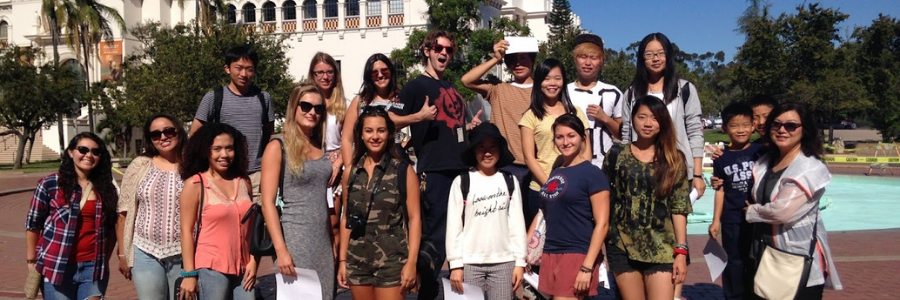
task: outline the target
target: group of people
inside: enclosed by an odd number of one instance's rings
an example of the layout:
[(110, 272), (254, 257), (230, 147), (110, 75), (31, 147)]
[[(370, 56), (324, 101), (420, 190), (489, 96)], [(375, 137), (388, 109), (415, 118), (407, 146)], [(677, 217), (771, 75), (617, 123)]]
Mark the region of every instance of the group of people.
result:
[[(605, 61), (603, 39), (591, 34), (578, 35), (573, 49), (577, 78), (570, 82), (560, 61), (550, 58), (536, 64), (536, 53), (507, 53), (509, 42), (500, 40), (493, 46), (493, 57), (465, 74), (461, 83), (483, 96), (491, 105), (490, 123), (465, 119), (466, 101), (444, 76), (457, 48), (453, 35), (437, 29), (428, 33), (420, 49), (424, 72), (400, 88), (394, 65), (384, 54), (374, 54), (366, 61), (362, 87), (349, 103), (345, 97), (339, 66), (329, 54), (317, 53), (310, 64), (308, 80), (291, 91), (280, 136), (273, 138), (275, 114), (271, 95), (252, 85), (258, 58), (249, 46), (228, 50), (223, 66), (232, 81), (205, 94), (188, 132), (179, 119), (164, 113), (151, 116), (143, 126), (144, 152), (130, 163), (118, 191), (112, 176), (110, 156), (102, 139), (86, 132), (71, 139), (58, 172), (39, 181), (26, 221), (27, 263), (44, 277), (44, 299), (101, 299), (109, 279), (109, 257), (118, 255), (118, 272), (134, 283), (140, 299), (254, 299), (260, 255), (250, 255), (251, 223), (246, 219), (259, 209), (271, 240), (277, 272), (294, 277), (298, 267), (317, 273), (323, 299), (333, 299), (338, 286), (349, 289), (355, 299), (402, 299), (407, 292), (417, 292), (419, 299), (435, 299), (439, 292), (441, 268), (448, 263), (453, 292), (462, 292), (468, 285), (484, 290), (487, 299), (512, 299), (526, 272), (539, 273), (538, 291), (557, 299), (580, 299), (597, 294), (599, 280), (609, 268), (622, 299), (670, 299), (679, 297), (689, 261), (686, 226), (691, 209), (690, 190), (702, 195), (706, 188), (702, 171), (703, 141), (697, 88), (677, 76), (672, 45), (663, 33), (650, 34), (640, 42), (635, 80), (625, 92), (597, 79)], [(716, 156), (716, 213), (709, 235), (720, 234), (729, 257), (724, 290), (729, 299), (752, 298), (753, 263), (765, 245), (800, 254), (808, 250), (814, 231), (817, 239), (815, 259), (802, 299), (821, 299), (823, 287), (840, 288), (817, 203), (830, 178), (822, 160), (822, 138), (814, 117), (801, 105), (768, 101), (749, 110), (745, 105), (731, 105), (723, 111), (724, 128), (733, 143)], [(512, 82), (496, 83), (480, 79), (502, 61), (513, 76)], [(747, 142), (755, 125), (760, 134), (758, 143)]]

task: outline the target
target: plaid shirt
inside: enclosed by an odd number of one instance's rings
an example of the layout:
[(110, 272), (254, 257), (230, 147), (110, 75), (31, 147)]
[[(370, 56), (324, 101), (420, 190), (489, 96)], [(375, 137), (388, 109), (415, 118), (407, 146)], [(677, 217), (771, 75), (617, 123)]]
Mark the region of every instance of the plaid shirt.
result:
[[(82, 191), (79, 185), (68, 199), (64, 198), (64, 193), (58, 182), (59, 174), (55, 173), (43, 178), (38, 182), (25, 223), (26, 230), (41, 231), (41, 237), (37, 243), (36, 269), (52, 284), (58, 285), (63, 283), (66, 270), (70, 259), (74, 261), (75, 241)], [(107, 238), (102, 210), (102, 202), (97, 194), (95, 221), (98, 225), (95, 252), (93, 281), (101, 280), (108, 263), (106, 242)]]

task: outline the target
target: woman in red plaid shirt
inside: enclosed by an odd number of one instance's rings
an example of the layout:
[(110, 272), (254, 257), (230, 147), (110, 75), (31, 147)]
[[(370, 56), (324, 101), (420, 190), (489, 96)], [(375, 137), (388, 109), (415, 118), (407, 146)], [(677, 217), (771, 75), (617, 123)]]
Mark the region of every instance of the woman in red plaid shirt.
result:
[(57, 299), (100, 299), (105, 292), (108, 281), (108, 260), (115, 244), (116, 205), (118, 198), (111, 171), (111, 158), (104, 142), (94, 133), (81, 133), (73, 138), (66, 149), (58, 172), (44, 177), (38, 183), (30, 207), (26, 222), (26, 258), (29, 268), (34, 268), (44, 276), (44, 299), (50, 300)]

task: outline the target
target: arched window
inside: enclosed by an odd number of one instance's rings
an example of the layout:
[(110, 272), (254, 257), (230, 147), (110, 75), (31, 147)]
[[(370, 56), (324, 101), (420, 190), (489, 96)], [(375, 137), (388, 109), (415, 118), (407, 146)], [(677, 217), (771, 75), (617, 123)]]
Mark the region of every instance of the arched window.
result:
[(401, 14), (404, 12), (403, 7), (403, 0), (389, 0), (389, 13), (392, 14)]
[(348, 16), (358, 16), (359, 14), (359, 0), (346, 0), (345, 5), (346, 5), (345, 9), (347, 17)]
[(317, 2), (314, 0), (307, 0), (303, 2), (303, 15), (304, 19), (316, 19), (317, 17)]
[(9, 38), (9, 26), (7, 22), (5, 21), (0, 21), (0, 42), (6, 42)]
[(264, 22), (274, 22), (276, 18), (276, 5), (272, 2), (267, 2), (263, 4), (262, 9), (262, 18)]
[(289, 0), (284, 2), (282, 6), (283, 12), (283, 19), (286, 20), (296, 20), (297, 16), (296, 11), (296, 4), (293, 0)]
[(230, 24), (235, 24), (237, 19), (236, 16), (236, 7), (233, 5), (229, 4), (227, 7), (227, 14), (226, 12), (227, 22)]
[(256, 21), (256, 17), (255, 12), (256, 8), (254, 4), (250, 3), (246, 3), (242, 8), (242, 19), (244, 23), (255, 23)]
[(338, 16), (338, 1), (336, 0), (325, 0), (324, 6), (325, 16), (327, 18), (334, 18)]
[(382, 4), (380, 0), (370, 0), (368, 1), (367, 2), (367, 15), (370, 16), (380, 16), (381, 14), (381, 4)]

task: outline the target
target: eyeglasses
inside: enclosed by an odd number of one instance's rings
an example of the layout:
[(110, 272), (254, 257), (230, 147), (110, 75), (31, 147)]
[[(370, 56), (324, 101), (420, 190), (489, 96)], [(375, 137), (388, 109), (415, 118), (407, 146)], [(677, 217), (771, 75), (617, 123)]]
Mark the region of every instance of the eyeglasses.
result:
[(378, 77), (379, 73), (383, 76), (386, 77), (390, 77), (391, 73), (391, 70), (388, 68), (386, 67), (370, 71), (371, 77), (375, 78)]
[(309, 110), (315, 110), (315, 113), (319, 115), (323, 115), (324, 114), (326, 109), (326, 105), (324, 104), (315, 105), (309, 102), (304, 101), (300, 101), (299, 104), (299, 108), (300, 108), (302, 112), (307, 113), (311, 111)]
[(664, 51), (660, 51), (660, 52), (653, 53), (649, 52), (645, 52), (643, 56), (646, 59), (652, 59), (655, 57), (662, 58), (666, 58), (666, 54)]
[(150, 139), (154, 141), (161, 139), (161, 138), (163, 134), (168, 138), (172, 138), (177, 137), (178, 133), (176, 129), (172, 127), (168, 127), (164, 129), (160, 131), (160, 130), (151, 131), (149, 134)]
[(312, 72), (314, 73), (316, 77), (321, 77), (326, 75), (331, 76), (332, 76), (336, 73), (335, 72), (334, 70), (318, 70), (320, 71), (316, 71)]
[(782, 127), (788, 132), (793, 132), (799, 128), (803, 125), (798, 123), (793, 122), (781, 123), (782, 122), (773, 121), (771, 124), (771, 131), (777, 131), (781, 129)]
[(102, 152), (99, 148), (90, 148), (83, 146), (79, 146), (75, 148), (80, 154), (85, 155), (89, 152), (95, 156), (101, 156)]
[(451, 46), (444, 46), (440, 44), (436, 44), (432, 46), (432, 48), (434, 51), (435, 52), (440, 53), (445, 49), (447, 50), (447, 54), (450, 55), (454, 54), (455, 48)]

